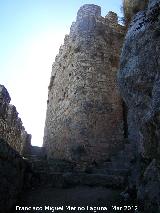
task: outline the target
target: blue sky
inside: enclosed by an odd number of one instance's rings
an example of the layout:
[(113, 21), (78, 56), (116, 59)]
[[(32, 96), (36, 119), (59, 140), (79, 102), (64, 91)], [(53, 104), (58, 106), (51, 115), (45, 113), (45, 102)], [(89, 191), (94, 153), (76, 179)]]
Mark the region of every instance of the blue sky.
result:
[(102, 16), (104, 16), (110, 11), (117, 12), (118, 16), (122, 16), (121, 11), (120, 13), (121, 0), (72, 0), (68, 1), (60, 0), (0, 0), (0, 70), (0, 84), (4, 85), (8, 90), (12, 99), (11, 103), (15, 105), (19, 114), (28, 133), (32, 134), (32, 145), (42, 145), (45, 121), (45, 117), (47, 104), (46, 104), (48, 92), (48, 86), (51, 73), (51, 68), (55, 57), (58, 52), (59, 48), (63, 41), (65, 34), (68, 34), (72, 22), (75, 21), (78, 9), (84, 4), (96, 4), (102, 7)]

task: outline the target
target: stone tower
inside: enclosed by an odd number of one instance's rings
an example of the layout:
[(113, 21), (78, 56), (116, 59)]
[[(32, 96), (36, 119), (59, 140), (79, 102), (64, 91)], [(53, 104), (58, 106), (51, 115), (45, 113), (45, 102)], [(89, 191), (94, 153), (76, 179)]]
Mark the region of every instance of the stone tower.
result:
[(101, 7), (88, 4), (81, 7), (78, 12), (76, 22), (73, 22), (70, 30), (70, 34), (65, 36), (64, 43), (61, 47), (53, 65), (48, 94), (47, 109), (44, 137), (44, 147), (46, 148), (48, 157), (59, 159), (64, 159), (76, 161), (84, 161), (89, 162), (98, 161), (107, 158), (121, 146), (124, 137), (123, 130), (123, 114), (122, 101), (118, 94), (116, 78), (117, 71), (119, 64), (119, 58), (124, 36), (124, 27), (118, 24), (118, 16), (111, 11), (105, 18), (101, 16)]

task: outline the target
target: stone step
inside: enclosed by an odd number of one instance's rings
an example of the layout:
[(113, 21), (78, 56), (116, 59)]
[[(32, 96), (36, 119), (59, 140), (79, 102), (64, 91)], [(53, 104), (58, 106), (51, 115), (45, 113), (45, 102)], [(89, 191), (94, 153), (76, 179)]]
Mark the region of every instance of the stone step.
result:
[(46, 171), (44, 172), (49, 172), (49, 169), (48, 168), (40, 167), (32, 167), (33, 170), (37, 172)]
[(93, 169), (94, 173), (101, 174), (105, 174), (116, 175), (120, 175), (127, 176), (129, 173), (129, 169), (117, 169), (113, 168), (107, 169), (103, 168), (105, 169), (95, 169), (94, 170)]
[[(65, 183), (68, 185), (73, 185), (73, 184), (79, 185), (96, 186), (101, 186), (115, 188), (121, 188), (125, 185), (124, 184), (125, 181), (123, 176), (118, 176), (106, 174), (76, 174), (68, 173), (63, 175)], [(74, 179), (74, 183), (73, 182)]]
[(42, 171), (44, 172), (41, 172), (37, 173), (38, 180), (36, 183), (36, 184), (48, 186), (52, 187), (65, 188), (69, 188), (75, 186), (83, 185), (90, 186), (99, 186), (111, 188), (124, 188), (125, 186), (126, 180), (124, 176), (123, 175), (103, 174), (99, 174), (93, 173), (95, 174), (79, 173), (49, 173)]
[(125, 161), (131, 161), (132, 157), (133, 156), (128, 153), (123, 152), (125, 151), (119, 151), (121, 152), (117, 153), (118, 154), (111, 157), (111, 162), (116, 161), (122, 161), (120, 162)]
[(117, 175), (128, 176), (130, 172), (130, 170), (128, 169), (123, 168), (125, 169), (118, 169), (120, 168), (116, 169), (111, 169), (107, 172), (109, 172), (109, 174)]
[(109, 162), (104, 162), (96, 166), (99, 168), (111, 168), (112, 164), (111, 161), (107, 161)]
[(136, 147), (131, 144), (125, 144), (125, 145), (124, 149), (126, 153), (134, 153), (132, 154), (136, 153)]
[(126, 161), (118, 160), (120, 161), (116, 160), (113, 160), (112, 163), (112, 168), (115, 169), (119, 168), (120, 169), (129, 169), (131, 164), (130, 162)]
[(38, 162), (32, 162), (31, 160), (30, 165), (31, 163), (33, 167), (45, 167), (43, 168), (48, 167), (49, 167), (47, 163), (43, 162), (36, 161)]
[(117, 154), (118, 155), (114, 157), (118, 159), (116, 160), (122, 160), (127, 161), (125, 160), (130, 161), (132, 161), (134, 158), (134, 154), (129, 152), (127, 152), (124, 150), (125, 151), (121, 151)]
[(37, 160), (28, 160), (33, 164), (39, 164), (48, 165), (47, 161)]
[(28, 161), (33, 162), (45, 162), (45, 160), (40, 158), (34, 157), (31, 157), (27, 158)]

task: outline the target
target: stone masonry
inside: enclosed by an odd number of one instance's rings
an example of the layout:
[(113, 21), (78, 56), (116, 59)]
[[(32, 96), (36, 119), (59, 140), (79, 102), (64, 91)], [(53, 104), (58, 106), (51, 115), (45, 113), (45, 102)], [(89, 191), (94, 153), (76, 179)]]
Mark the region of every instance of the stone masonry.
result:
[(2, 85), (0, 85), (0, 138), (7, 142), (10, 146), (11, 147), (18, 152), (18, 153), (23, 155), (25, 153), (29, 151), (31, 144), (31, 135), (28, 134), (23, 127), (21, 119), (18, 117), (18, 113), (15, 106), (11, 105), (10, 102), (11, 99), (9, 94), (6, 88)]
[(48, 95), (46, 121), (44, 135), (44, 146), (47, 152), (48, 158), (64, 159), (74, 161), (85, 161), (90, 162), (104, 160), (110, 157), (110, 154), (119, 150), (123, 143), (124, 133), (123, 112), (122, 101), (119, 95), (117, 87), (116, 76), (119, 63), (119, 58), (124, 36), (124, 27), (118, 24), (118, 18), (116, 14), (110, 11), (106, 17), (101, 17), (101, 9), (99, 6), (86, 4), (78, 10), (76, 22), (73, 22), (70, 30), (70, 34), (65, 36), (64, 43), (61, 47), (53, 65)]

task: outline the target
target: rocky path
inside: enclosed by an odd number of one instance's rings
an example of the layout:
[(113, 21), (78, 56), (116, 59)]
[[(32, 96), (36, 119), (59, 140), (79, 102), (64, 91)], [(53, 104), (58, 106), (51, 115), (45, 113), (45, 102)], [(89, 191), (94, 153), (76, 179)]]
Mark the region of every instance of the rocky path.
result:
[[(24, 212), (116, 212), (113, 208), (112, 206), (121, 206), (122, 204), (119, 196), (120, 192), (120, 190), (107, 189), (108, 188), (102, 187), (94, 187), (82, 186), (78, 186), (78, 187), (62, 189), (63, 188), (58, 188), (46, 187), (34, 189), (31, 190), (22, 195), (21, 199), (22, 200), (17, 203), (17, 206), (26, 207), (31, 207), (31, 210), (25, 210)], [(16, 212), (22, 212), (24, 211), (13, 211)], [(59, 210), (55, 209), (59, 206)], [(37, 207), (37, 210), (33, 210), (36, 209)]]
[[(132, 160), (133, 156), (128, 155), (128, 150), (131, 146), (126, 145), (123, 151), (117, 155), (112, 158), (110, 162), (105, 162), (85, 172), (78, 172), (73, 170), (72, 165), (65, 162), (57, 161), (49, 162), (44, 158), (42, 158), (40, 154), (34, 153), (27, 158), (28, 162), (31, 164), (33, 173), (32, 187), (22, 194), (17, 204), (17, 211), (15, 206), (12, 212), (58, 212), (118, 212), (125, 212), (124, 206), (128, 204), (122, 201), (121, 192), (125, 189), (130, 165), (130, 161)], [(132, 208), (126, 212), (135, 212)]]

